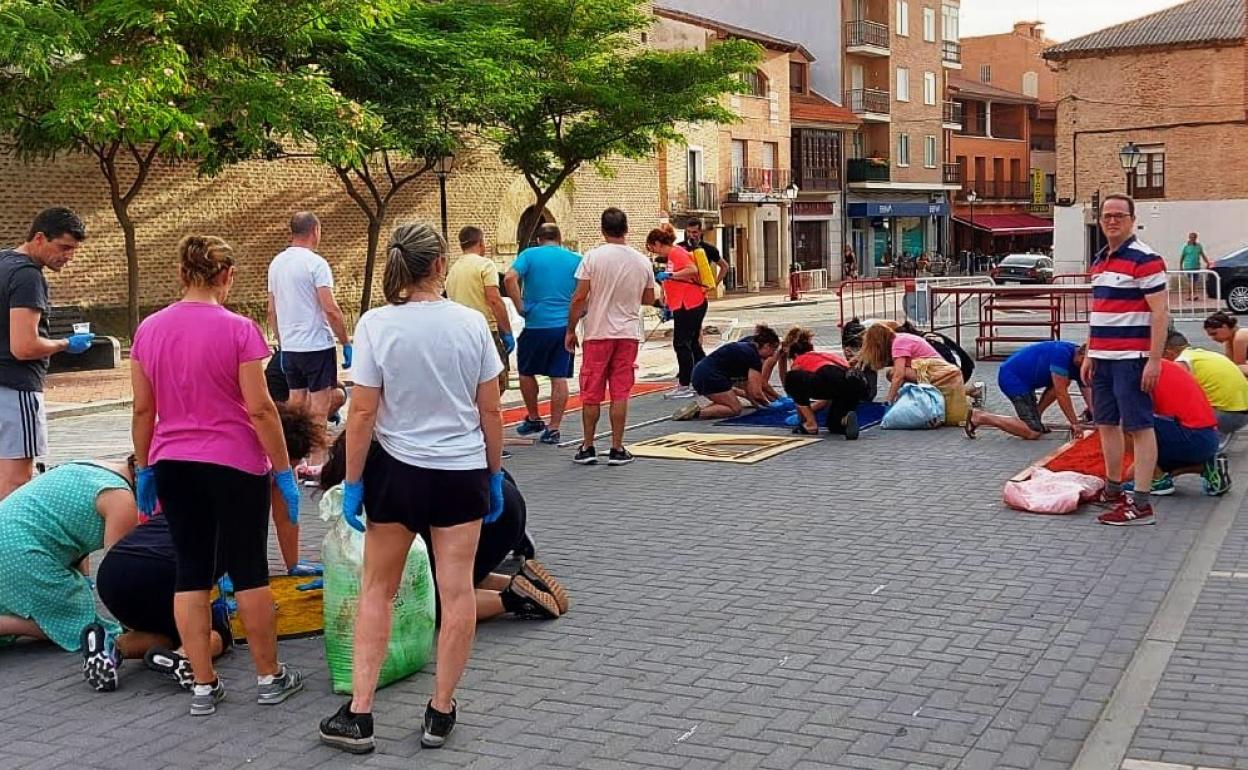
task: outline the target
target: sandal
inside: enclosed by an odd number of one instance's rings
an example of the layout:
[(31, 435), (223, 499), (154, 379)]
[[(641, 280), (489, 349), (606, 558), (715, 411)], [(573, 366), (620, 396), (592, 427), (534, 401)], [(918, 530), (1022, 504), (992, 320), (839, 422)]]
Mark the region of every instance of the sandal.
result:
[(799, 423), (798, 425), (793, 428), (792, 433), (796, 435), (800, 435), (807, 436), (817, 435), (817, 430), (816, 432), (812, 432), (805, 428), (805, 426)]
[(967, 438), (970, 439), (977, 439), (976, 432), (977, 428), (973, 422), (973, 418), (975, 411), (972, 407), (968, 413), (967, 418), (962, 427)]

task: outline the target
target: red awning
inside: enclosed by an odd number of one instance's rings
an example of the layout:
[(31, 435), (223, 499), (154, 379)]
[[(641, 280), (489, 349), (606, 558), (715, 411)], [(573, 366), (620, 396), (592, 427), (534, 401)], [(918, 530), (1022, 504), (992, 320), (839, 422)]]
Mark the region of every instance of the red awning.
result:
[(1053, 221), (1028, 214), (984, 214), (974, 216), (973, 224), (969, 217), (965, 218), (960, 216), (954, 217), (955, 221), (982, 231), (990, 232), (994, 235), (1020, 235), (1049, 233), (1053, 231)]

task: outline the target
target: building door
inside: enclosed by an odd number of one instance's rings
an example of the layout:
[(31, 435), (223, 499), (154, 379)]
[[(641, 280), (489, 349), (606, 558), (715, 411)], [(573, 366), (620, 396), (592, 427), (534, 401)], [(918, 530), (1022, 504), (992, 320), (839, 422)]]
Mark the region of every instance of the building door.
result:
[(863, 65), (856, 64), (851, 66), (851, 89), (857, 91), (863, 89), (865, 80), (864, 69)]
[(764, 283), (768, 286), (775, 286), (779, 284), (780, 253), (780, 223), (776, 221), (763, 221)]
[[(827, 269), (829, 265), (828, 242), (827, 232), (828, 224), (824, 221), (798, 221), (794, 223), (796, 243), (796, 259), (802, 270), (810, 270)], [(829, 276), (829, 280), (834, 280), (836, 276)]]
[(736, 287), (737, 291), (750, 291), (752, 277), (749, 271), (750, 259), (750, 247), (747, 229), (739, 226), (733, 229), (734, 235), (733, 242), (735, 247), (733, 259), (733, 268), (735, 276)]

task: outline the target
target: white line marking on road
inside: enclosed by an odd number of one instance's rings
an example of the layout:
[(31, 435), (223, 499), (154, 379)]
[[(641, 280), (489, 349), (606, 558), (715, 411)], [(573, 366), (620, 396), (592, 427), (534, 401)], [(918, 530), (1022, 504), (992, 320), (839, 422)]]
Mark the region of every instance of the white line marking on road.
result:
[(692, 737), (698, 728), (698, 724), (696, 724), (676, 739), (675, 743), (681, 743)]
[(887, 584), (881, 584), (874, 589), (871, 593), (872, 596), (879, 594), (883, 589), (887, 587)]

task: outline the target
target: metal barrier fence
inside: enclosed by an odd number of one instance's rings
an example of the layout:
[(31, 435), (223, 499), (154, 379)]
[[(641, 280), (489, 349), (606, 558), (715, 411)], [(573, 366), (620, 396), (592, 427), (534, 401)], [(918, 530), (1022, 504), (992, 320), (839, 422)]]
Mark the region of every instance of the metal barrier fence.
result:
[[(1167, 270), (1169, 307), (1172, 321), (1192, 321), (1203, 320), (1214, 312), (1223, 309), (1225, 302), (1222, 292), (1221, 277), (1214, 270)], [(1090, 273), (1071, 273), (1055, 275), (1054, 285), (1086, 285), (1091, 283)], [(1090, 310), (1090, 297), (1078, 297), (1078, 307), (1071, 312), (1063, 311), (1064, 322), (1071, 323), (1080, 314), (1085, 321)]]
[(903, 321), (907, 318), (906, 305), (907, 296), (913, 301), (915, 286), (914, 279), (873, 278), (843, 281), (837, 289), (837, 295), (840, 319), (838, 325), (842, 328), (850, 319)]
[(791, 279), (797, 281), (797, 290), (802, 294), (827, 293), (830, 289), (828, 278), (828, 273), (826, 269), (796, 271)]

